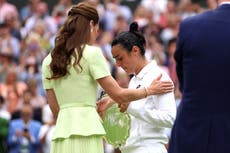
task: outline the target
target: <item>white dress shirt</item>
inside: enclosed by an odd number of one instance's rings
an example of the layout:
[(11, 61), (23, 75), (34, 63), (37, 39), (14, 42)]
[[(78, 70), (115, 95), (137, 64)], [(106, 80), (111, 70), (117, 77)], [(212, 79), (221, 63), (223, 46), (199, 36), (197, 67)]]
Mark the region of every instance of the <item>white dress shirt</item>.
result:
[[(131, 117), (131, 123), (130, 136), (127, 140), (125, 145), (120, 147), (122, 153), (168, 153), (164, 145), (167, 144), (168, 140), (166, 132), (166, 128), (171, 128), (174, 122), (176, 115), (176, 106), (175, 102), (174, 93), (172, 92), (166, 94), (149, 96), (146, 98), (138, 100), (131, 102), (127, 110)], [(167, 73), (166, 73), (157, 65), (155, 61), (152, 61), (141, 70), (139, 74), (135, 75), (130, 81), (129, 86), (130, 89), (148, 87), (154, 79), (158, 77), (161, 74), (163, 74), (161, 80), (171, 80)]]

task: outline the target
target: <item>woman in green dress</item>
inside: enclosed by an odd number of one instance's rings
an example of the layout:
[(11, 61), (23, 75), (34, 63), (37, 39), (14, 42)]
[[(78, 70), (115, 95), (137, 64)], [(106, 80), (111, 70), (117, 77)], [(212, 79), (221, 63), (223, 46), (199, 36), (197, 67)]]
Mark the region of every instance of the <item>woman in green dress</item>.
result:
[(97, 88), (99, 83), (104, 90), (118, 103), (124, 103), (145, 97), (149, 95), (169, 92), (173, 90), (173, 86), (171, 82), (162, 82), (158, 80), (153, 81), (150, 87), (138, 89), (127, 89), (121, 88), (113, 78), (110, 73), (104, 57), (100, 49), (92, 45), (97, 37), (99, 16), (95, 8), (88, 3), (84, 2), (73, 6), (68, 13), (67, 19), (58, 32), (55, 41), (55, 46), (51, 53), (43, 60), (42, 70), (43, 78), (43, 85), (46, 90), (48, 102), (53, 113), (57, 118), (56, 128), (52, 140), (51, 153), (104, 153), (102, 137), (105, 133), (104, 129), (101, 123), (101, 119), (96, 110), (96, 106)]

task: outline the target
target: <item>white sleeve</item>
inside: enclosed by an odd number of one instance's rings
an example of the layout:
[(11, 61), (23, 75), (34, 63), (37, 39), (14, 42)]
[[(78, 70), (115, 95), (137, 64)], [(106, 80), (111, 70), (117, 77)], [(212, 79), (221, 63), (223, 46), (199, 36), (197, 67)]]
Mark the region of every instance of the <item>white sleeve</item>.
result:
[[(171, 128), (174, 122), (176, 115), (176, 107), (174, 95), (173, 93), (169, 93), (165, 94), (157, 96), (152, 96), (154, 97), (154, 101), (151, 95), (148, 99), (144, 107), (142, 108), (128, 107), (127, 112), (135, 117), (148, 123), (155, 127), (164, 127)], [(152, 104), (155, 107), (147, 107)]]
[(43, 125), (40, 129), (38, 137), (39, 137), (39, 140), (47, 133), (48, 129), (49, 129), (47, 125)]

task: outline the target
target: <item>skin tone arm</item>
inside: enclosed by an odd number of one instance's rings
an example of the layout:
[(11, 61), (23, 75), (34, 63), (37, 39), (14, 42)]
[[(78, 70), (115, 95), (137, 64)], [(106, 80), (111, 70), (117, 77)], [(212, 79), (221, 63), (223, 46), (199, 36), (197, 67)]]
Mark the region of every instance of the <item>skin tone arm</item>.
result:
[[(100, 103), (97, 103), (98, 109), (98, 113), (102, 116), (107, 108), (111, 106), (114, 102), (115, 100), (120, 105), (127, 104), (127, 106), (129, 102), (132, 101), (139, 99), (144, 98), (149, 95), (160, 94), (168, 93), (173, 91), (174, 87), (171, 81), (160, 81), (160, 80), (162, 76), (161, 74), (159, 77), (154, 80), (153, 81), (150, 86), (146, 88), (146, 91), (144, 88), (138, 89), (129, 89), (121, 88), (113, 78), (109, 76), (109, 77), (102, 78), (98, 80), (98, 81), (102, 87), (106, 92), (109, 96), (110, 97), (105, 97), (100, 100)], [(147, 91), (147, 95), (146, 93)]]
[(59, 111), (59, 107), (57, 101), (55, 93), (54, 93), (53, 89), (47, 89), (46, 92), (49, 105), (52, 112), (54, 116), (54, 118), (58, 118), (57, 117)]
[(116, 81), (117, 80), (114, 80), (112, 76), (105, 77), (100, 79), (98, 79), (98, 81), (101, 86), (105, 91), (112, 99), (118, 103), (125, 103), (143, 98), (148, 97), (146, 96), (153, 95), (167, 93), (173, 91), (174, 87), (172, 82), (168, 81), (160, 81), (160, 79), (162, 76), (161, 74), (157, 79), (153, 80), (153, 81), (150, 86), (145, 89), (146, 88), (135, 89), (131, 89), (121, 88)]
[[(109, 100), (111, 101), (109, 102), (113, 102), (115, 101), (119, 103), (127, 103), (131, 101), (139, 99), (144, 98), (149, 95), (165, 93), (170, 92), (174, 89), (174, 87), (172, 83), (168, 81), (160, 81), (158, 80), (162, 77), (160, 76), (159, 75), (158, 79), (154, 80), (150, 86), (145, 90), (144, 88), (138, 89), (128, 89), (122, 88), (117, 84), (116, 80), (114, 80), (112, 76), (107, 76), (109, 77), (106, 77), (99, 79), (98, 80), (99, 83), (106, 92), (114, 101)], [(59, 107), (57, 101), (56, 96), (53, 90), (54, 89), (48, 89), (46, 90), (48, 102), (51, 110), (55, 118), (57, 117), (59, 111)]]

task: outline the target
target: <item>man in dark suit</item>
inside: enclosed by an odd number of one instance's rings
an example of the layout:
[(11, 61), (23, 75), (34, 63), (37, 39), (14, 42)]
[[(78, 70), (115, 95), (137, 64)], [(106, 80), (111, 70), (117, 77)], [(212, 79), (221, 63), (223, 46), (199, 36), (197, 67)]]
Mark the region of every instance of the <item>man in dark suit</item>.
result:
[(177, 48), (174, 56), (177, 63), (177, 73), (183, 97), (179, 107), (177, 117), (172, 132), (169, 148), (169, 153), (230, 153), (230, 146), (229, 142), (230, 136), (230, 0), (218, 0), (219, 5), (215, 10), (206, 12), (183, 20), (180, 26)]

